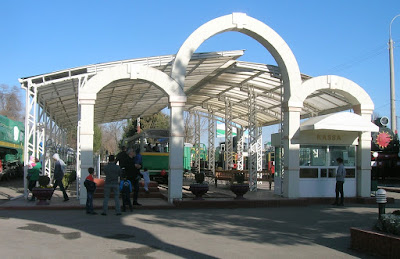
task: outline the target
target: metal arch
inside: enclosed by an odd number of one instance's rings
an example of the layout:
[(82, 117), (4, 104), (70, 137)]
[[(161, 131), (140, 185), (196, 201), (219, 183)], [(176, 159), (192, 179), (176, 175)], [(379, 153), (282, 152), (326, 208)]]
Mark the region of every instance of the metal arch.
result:
[(229, 170), (232, 169), (233, 165), (233, 149), (232, 128), (232, 103), (229, 97), (225, 97), (225, 170)]
[(214, 113), (210, 106), (208, 106), (208, 154), (208, 170), (210, 170), (215, 177), (215, 131), (216, 133), (215, 126), (215, 122)]
[(253, 87), (249, 87), (249, 92), (248, 90), (249, 98), (249, 152), (250, 150), (249, 159), (249, 181), (250, 191), (256, 191), (257, 189), (257, 142), (259, 134), (259, 128), (257, 127), (256, 112), (257, 112), (256, 107), (256, 94)]

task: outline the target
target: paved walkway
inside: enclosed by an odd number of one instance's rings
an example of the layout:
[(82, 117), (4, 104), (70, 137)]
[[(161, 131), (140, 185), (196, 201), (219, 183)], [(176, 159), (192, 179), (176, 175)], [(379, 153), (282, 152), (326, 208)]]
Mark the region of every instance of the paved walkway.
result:
[[(183, 198), (181, 202), (177, 202), (174, 206), (167, 202), (167, 189), (161, 186), (160, 191), (164, 196), (164, 198), (139, 198), (139, 202), (144, 205), (136, 209), (161, 209), (184, 208), (219, 208), (224, 207), (228, 208), (251, 207), (271, 207), (294, 206), (306, 206), (310, 204), (329, 204), (333, 202), (333, 198), (311, 199), (288, 199), (274, 194), (273, 187), (271, 191), (268, 184), (258, 185), (258, 190), (255, 192), (249, 192), (245, 194), (246, 200), (234, 200), (235, 196), (226, 185), (219, 185), (217, 189), (213, 184), (209, 186), (210, 189), (204, 197), (204, 201), (193, 201), (194, 196), (189, 190), (189, 186), (184, 186), (183, 193)], [(63, 201), (62, 193), (57, 189), (54, 193), (49, 205), (36, 205), (36, 202), (32, 202), (25, 199), (17, 189), (0, 187), (0, 210), (15, 209), (23, 210), (54, 209), (84, 209), (84, 205), (80, 204), (73, 190), (69, 192), (70, 200), (66, 202)], [(400, 202), (400, 188), (396, 187), (391, 187), (387, 193), (388, 198), (392, 198)], [(375, 203), (374, 198), (364, 200), (348, 199), (346, 203)], [(99, 210), (102, 208), (103, 198), (98, 198), (93, 200), (95, 209)], [(114, 207), (114, 199), (110, 197), (109, 206), (112, 210)]]
[[(2, 230), (0, 234), (0, 246), (2, 258), (308, 258), (373, 258), (350, 249), (350, 227), (371, 228), (378, 216), (378, 209), (373, 205), (352, 204), (344, 207), (335, 207), (328, 205), (316, 205), (297, 207), (234, 209), (216, 209), (154, 210), (142, 209), (117, 216), (111, 213), (106, 216), (85, 214), (83, 210), (0, 210), (0, 222)], [(396, 208), (392, 203), (386, 211), (390, 212)]]
[[(15, 199), (21, 193), (11, 190), (6, 193), (11, 200), (0, 200), (0, 223), (2, 227), (0, 234), (0, 246), (2, 258), (118, 258), (305, 258), (375, 258), (350, 249), (350, 227), (371, 228), (377, 219), (378, 211), (376, 204), (347, 203), (345, 207), (338, 207), (327, 204), (303, 204), (303, 206), (275, 206), (251, 208), (234, 208), (176, 209), (164, 199), (139, 199), (143, 206), (134, 208), (135, 211), (116, 216), (111, 209), (107, 216), (85, 214), (83, 207), (72, 194), (69, 202), (63, 202), (61, 192), (56, 191), (50, 205), (39, 206), (20, 197)], [(245, 195), (248, 203), (259, 201), (280, 201), (291, 200), (276, 196), (266, 187)], [(226, 201), (233, 201), (233, 195), (229, 189), (221, 187), (215, 189), (211, 186), (205, 202)], [(395, 192), (388, 192), (388, 197), (395, 198), (395, 203), (387, 205), (387, 214), (399, 208), (400, 194)], [(202, 204), (192, 200), (193, 196), (188, 191), (184, 191), (184, 201)], [(99, 211), (103, 199), (96, 199), (95, 204)], [(165, 188), (160, 191), (166, 193)]]

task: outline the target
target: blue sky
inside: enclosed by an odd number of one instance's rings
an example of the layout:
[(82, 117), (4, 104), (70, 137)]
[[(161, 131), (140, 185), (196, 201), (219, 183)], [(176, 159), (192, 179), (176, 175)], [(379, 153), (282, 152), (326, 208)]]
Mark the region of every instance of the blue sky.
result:
[[(118, 60), (171, 54), (175, 54), (186, 38), (196, 29), (209, 20), (234, 12), (243, 12), (263, 22), (276, 31), (288, 44), (297, 59), (301, 72), (313, 76), (334, 74), (348, 78), (363, 87), (372, 98), (378, 115), (390, 117), (389, 68), (388, 48), (389, 24), (393, 17), (400, 13), (400, 1), (396, 0), (374, 1), (370, 0), (325, 1), (317, 0), (287, 1), (252, 0), (210, 1), (124, 1), (120, 0), (108, 1), (19, 1), (5, 0), (0, 3), (1, 14), (0, 19), (0, 84), (15, 85), (19, 86), (18, 78), (40, 74), (85, 65)], [(247, 49), (241, 60), (271, 64), (276, 64), (268, 52), (256, 41), (235, 31), (218, 35), (205, 42), (197, 52)], [(395, 42), (395, 72), (397, 85), (400, 85), (400, 16), (392, 24), (392, 37)], [(396, 113), (400, 115), (400, 102), (396, 101), (397, 109)], [(400, 88), (396, 87), (396, 100), (400, 96)]]

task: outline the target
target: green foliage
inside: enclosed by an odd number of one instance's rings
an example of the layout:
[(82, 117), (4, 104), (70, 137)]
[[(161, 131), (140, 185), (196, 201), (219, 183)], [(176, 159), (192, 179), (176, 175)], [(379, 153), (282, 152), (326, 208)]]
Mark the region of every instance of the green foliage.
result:
[[(154, 129), (169, 129), (169, 126), (170, 116), (160, 111), (160, 112), (157, 113), (151, 116), (144, 117), (140, 119), (140, 126), (141, 130)], [(124, 130), (124, 138), (130, 137), (136, 134), (137, 134), (137, 120), (135, 119), (131, 119), (128, 121), (128, 125)]]
[(66, 189), (68, 189), (69, 185), (71, 185), (71, 183), (73, 183), (76, 179), (76, 171), (74, 170), (69, 173), (65, 173), (63, 178), (62, 181), (65, 188)]
[(244, 183), (245, 177), (244, 173), (238, 173), (240, 172), (236, 173), (235, 173), (234, 177), (236, 182), (240, 184)]
[(102, 134), (101, 129), (98, 125), (94, 125), (94, 129), (93, 146), (93, 151), (94, 153), (98, 153), (101, 147), (102, 143)]
[(49, 187), (50, 179), (48, 176), (44, 175), (40, 176), (39, 175), (38, 183), (39, 181), (39, 185), (41, 188), (45, 188)]
[(390, 214), (386, 214), (382, 215), (380, 220), (378, 220), (375, 226), (378, 230), (389, 233), (397, 235), (400, 235), (400, 216), (398, 215), (398, 211), (393, 212), (395, 213)]

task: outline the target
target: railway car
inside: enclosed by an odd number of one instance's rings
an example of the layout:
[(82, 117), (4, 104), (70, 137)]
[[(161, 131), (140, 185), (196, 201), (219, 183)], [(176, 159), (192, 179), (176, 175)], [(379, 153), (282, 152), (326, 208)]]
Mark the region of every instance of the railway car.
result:
[(400, 177), (399, 141), (398, 136), (392, 130), (387, 127), (388, 121), (388, 117), (377, 118), (374, 122), (379, 128), (379, 132), (375, 132), (371, 133), (372, 140), (371, 147), (371, 176), (373, 180), (381, 178), (384, 179), (388, 177)]
[[(142, 152), (142, 169), (147, 168), (149, 172), (151, 180), (156, 181), (160, 183), (167, 183), (168, 179), (169, 159), (168, 144), (169, 134), (169, 130), (152, 129), (148, 129), (139, 134), (133, 136), (124, 140), (123, 143), (129, 148), (135, 149), (146, 146), (147, 142), (147, 138), (156, 139), (160, 146), (159, 148), (161, 152)], [(191, 150), (193, 145), (186, 143), (184, 145), (184, 171), (191, 171)]]
[(0, 180), (4, 179), (8, 179), (21, 176), (23, 175), (23, 155), (24, 133), (24, 124), (21, 122), (12, 120), (5, 116), (0, 115)]

